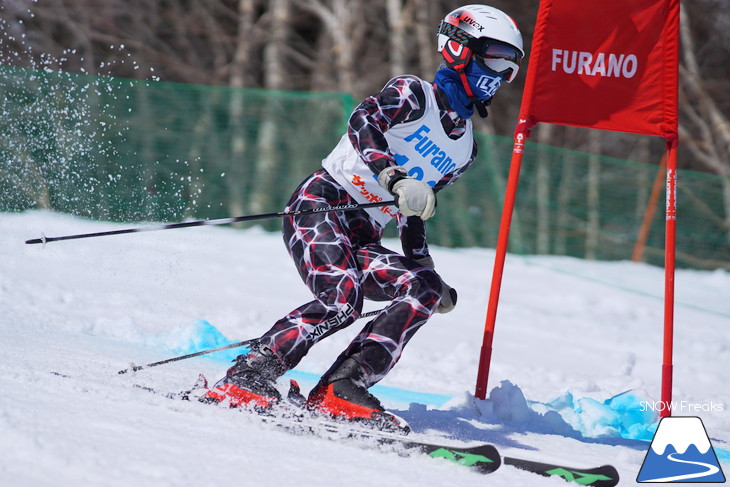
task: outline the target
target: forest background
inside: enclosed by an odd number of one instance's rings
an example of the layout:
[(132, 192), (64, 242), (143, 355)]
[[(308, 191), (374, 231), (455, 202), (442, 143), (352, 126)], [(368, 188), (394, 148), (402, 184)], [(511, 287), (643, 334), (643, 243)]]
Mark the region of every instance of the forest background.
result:
[[(0, 6), (0, 61), (2, 65), (59, 72), (218, 87), (345, 94), (355, 101), (377, 92), (390, 77), (408, 72), (430, 80), (440, 61), (435, 46), (435, 30), (444, 14), (464, 3), (458, 1), (408, 0), (4, 0)], [(689, 196), (717, 232), (710, 254), (693, 263), (692, 248), (680, 249), (680, 261), (701, 267), (726, 267), (730, 228), (730, 4), (727, 0), (682, 1), (680, 88), (680, 168), (719, 176), (716, 194), (697, 188)], [(628, 134), (540, 124), (531, 139), (541, 144), (654, 165), (659, 164), (664, 150), (664, 140)], [(590, 167), (585, 177), (588, 194), (580, 204), (588, 209), (581, 217), (580, 252), (565, 252), (565, 239), (540, 229), (521, 250), (534, 253), (565, 253), (589, 257), (626, 258), (625, 251), (600, 254), (596, 249), (607, 230), (615, 237), (597, 209), (591, 213), (591, 197), (598, 208), (599, 196), (617, 197), (604, 191), (591, 196)], [(513, 84), (503, 88), (490, 108), (490, 117), (475, 123), (481, 133), (510, 137), (516, 123), (525, 76), (525, 69)], [(492, 0), (488, 3), (509, 13), (520, 26), (528, 53), (522, 69), (526, 68), (539, 0)], [(237, 202), (231, 197), (224, 210), (230, 213), (277, 210), (270, 200)], [(653, 175), (645, 171), (636, 200), (630, 204), (637, 221), (644, 210)], [(445, 244), (485, 244), (479, 235), (448, 242), (454, 226), (444, 225), (441, 233)], [(317, 129), (292, 111), (288, 122), (302, 131)], [(36, 207), (56, 207), (48, 202), (53, 195), (33, 196)], [(498, 220), (499, 197), (486, 216), (493, 223)], [(535, 225), (547, 225), (548, 217), (537, 219)], [(565, 171), (552, 179), (556, 188)], [(661, 238), (652, 252), (660, 256)], [(540, 184), (534, 185), (539, 203)], [(549, 205), (536, 204), (537, 211)]]

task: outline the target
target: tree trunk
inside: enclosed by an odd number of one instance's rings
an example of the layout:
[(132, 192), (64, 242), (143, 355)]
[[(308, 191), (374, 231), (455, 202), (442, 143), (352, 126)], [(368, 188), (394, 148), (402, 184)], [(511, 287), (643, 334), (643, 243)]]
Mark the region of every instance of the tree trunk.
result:
[(680, 32), (682, 40), (682, 63), (680, 67), (680, 112), (685, 116), (680, 118), (680, 131), (690, 136), (684, 138), (690, 149), (700, 162), (719, 175), (730, 177), (730, 166), (727, 161), (730, 160), (730, 122), (719, 109), (716, 102), (708, 92), (705, 86), (705, 82), (698, 64), (695, 45), (689, 24), (687, 9), (682, 7), (680, 18)]
[(264, 85), (266, 89), (273, 90), (281, 90), (285, 89), (286, 83), (286, 72), (284, 62), (284, 51), (287, 41), (287, 34), (290, 30), (289, 22), (290, 0), (270, 0), (269, 24), (267, 30), (269, 34), (266, 38), (267, 42), (264, 48)]
[(725, 211), (725, 226), (728, 230), (725, 234), (725, 238), (727, 241), (728, 245), (730, 245), (730, 179), (722, 179), (722, 200), (723, 204), (722, 206)]
[[(646, 204), (648, 200), (652, 184), (651, 169), (652, 166), (648, 166), (637, 172), (636, 178), (635, 221), (641, 223), (646, 209)], [(645, 164), (655, 163), (658, 161), (650, 161), (651, 156), (650, 145), (650, 139), (647, 137), (642, 137), (638, 143), (638, 160)]]
[(440, 61), (440, 55), (437, 51), (436, 36), (434, 32), (434, 19), (431, 11), (434, 2), (427, 0), (414, 0), (415, 12), (415, 17), (416, 45), (418, 49), (419, 71), (419, 76), (425, 79), (431, 79), (433, 76)]
[[(536, 254), (549, 254), (551, 237), (550, 232), (550, 183), (551, 161), (543, 151), (539, 151), (537, 155), (536, 181), (537, 189), (537, 217)], [(551, 143), (554, 130), (553, 124), (543, 124), (540, 128), (538, 135), (538, 144), (547, 145)]]
[[(691, 30), (687, 9), (682, 6), (680, 18), (680, 32), (682, 40), (680, 75), (680, 111), (683, 116), (680, 119), (680, 134), (691, 152), (699, 162), (714, 172), (726, 178), (730, 177), (730, 127), (730, 122), (720, 110), (705, 86), (705, 81), (697, 62), (697, 52)], [(724, 219), (730, 224), (730, 182), (723, 180), (723, 197)], [(730, 242), (730, 230), (727, 234), (727, 241)]]
[(386, 7), (388, 22), (389, 55), (390, 69), (390, 76), (394, 77), (405, 73), (405, 51), (407, 47), (411, 47), (409, 42), (406, 46), (405, 35), (405, 27), (402, 10), (403, 6), (402, 0), (386, 0)]
[(589, 132), (590, 157), (588, 163), (587, 194), (587, 215), (586, 228), (585, 259), (593, 260), (597, 259), (600, 237), (600, 163), (598, 157), (598, 153), (600, 150), (600, 132), (593, 130)]
[[(490, 172), (490, 181), (497, 196), (498, 204), (496, 213), (500, 216), (496, 220), (498, 229), (504, 207), (504, 202), (510, 165), (511, 161), (506, 158), (500, 160), (495, 157), (501, 154), (507, 156), (507, 151), (500, 151), (498, 143), (496, 138), (492, 136), (486, 136), (487, 150), (480, 148), (480, 153), (487, 153), (491, 155), (490, 160), (484, 161), (488, 165), (487, 167)], [(515, 253), (524, 253), (525, 249), (524, 244), (524, 240), (518, 202), (516, 200), (511, 221), (508, 251)], [(495, 235), (495, 244), (499, 238)], [(521, 193), (517, 190), (517, 197)]]
[[(252, 213), (260, 213), (274, 211), (277, 193), (274, 187), (277, 173), (283, 172), (281, 165), (284, 161), (280, 160), (277, 144), (277, 123), (284, 117), (278, 117), (280, 104), (276, 93), (272, 93), (263, 100), (264, 105), (261, 109), (261, 119), (255, 159), (256, 163), (252, 173), (256, 190), (251, 191), (249, 209)], [(272, 0), (270, 4), (270, 18), (267, 41), (264, 50), (264, 63), (265, 87), (269, 90), (280, 90), (284, 87), (285, 75), (283, 56), (283, 50), (287, 37), (289, 17), (289, 0)], [(296, 124), (296, 119), (289, 122)]]
[(232, 91), (229, 104), (231, 135), (230, 157), (231, 167), (225, 178), (229, 198), (227, 204), (230, 214), (235, 215), (245, 214), (244, 193), (241, 189), (241, 182), (245, 179), (240, 169), (244, 166), (246, 146), (246, 139), (245, 126), (243, 122), (244, 102), (243, 92), (239, 89), (245, 87), (245, 74), (250, 62), (250, 49), (253, 26), (254, 0), (238, 0), (238, 23), (235, 48), (231, 66), (229, 85), (234, 88), (240, 88)]
[(553, 253), (557, 255), (576, 255), (569, 249), (569, 237), (572, 232), (569, 228), (573, 225), (570, 208), (574, 190), (582, 182), (576, 181), (575, 172), (576, 162), (570, 157), (563, 157), (560, 177), (560, 181), (557, 192), (557, 208), (556, 227)]
[(333, 42), (332, 49), (334, 55), (337, 77), (339, 81), (337, 91), (342, 91), (348, 93), (353, 93), (355, 88), (354, 83), (354, 54), (351, 36), (354, 29), (354, 16), (356, 12), (356, 2), (349, 0), (332, 0), (332, 7), (328, 8), (321, 0), (296, 0), (297, 5), (317, 15), (322, 22)]

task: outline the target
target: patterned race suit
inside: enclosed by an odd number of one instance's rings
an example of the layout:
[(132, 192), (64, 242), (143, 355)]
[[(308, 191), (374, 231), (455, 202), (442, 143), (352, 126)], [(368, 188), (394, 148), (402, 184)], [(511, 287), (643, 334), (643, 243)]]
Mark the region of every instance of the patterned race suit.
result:
[[(297, 308), (276, 323), (259, 340), (282, 360), (287, 369), (295, 367), (316, 342), (354, 323), (362, 311), (363, 300), (390, 301), (389, 305), (363, 328), (340, 358), (352, 356), (364, 367), (366, 388), (384, 377), (398, 361), (405, 345), (434, 312), (441, 297), (442, 287), (439, 276), (431, 269), (418, 264), (415, 259), (428, 256), (424, 222), (418, 217), (396, 215), (404, 256), (381, 246), (382, 227), (365, 209), (345, 212), (318, 213), (284, 218), (283, 238), (303, 280), (313, 294), (314, 300)], [(363, 163), (368, 165), (374, 174), (395, 163), (383, 134), (392, 126), (422, 119), (426, 107), (423, 83), (412, 75), (392, 79), (379, 94), (368, 98), (355, 109), (349, 121), (348, 137)], [(356, 203), (352, 196), (323, 168), (308, 177), (295, 191), (286, 209), (290, 211), (318, 207)], [(449, 137), (457, 139), (465, 133), (465, 121), (443, 107), (443, 102), (437, 97), (442, 126)], [(444, 176), (434, 187), (435, 192), (454, 182), (470, 165), (476, 154), (476, 144), (466, 165)]]

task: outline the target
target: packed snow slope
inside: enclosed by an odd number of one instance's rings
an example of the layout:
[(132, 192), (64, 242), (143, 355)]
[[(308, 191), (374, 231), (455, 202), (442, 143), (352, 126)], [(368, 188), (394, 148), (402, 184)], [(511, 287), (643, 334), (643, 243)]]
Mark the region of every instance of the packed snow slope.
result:
[[(295, 436), (264, 425), (244, 412), (167, 399), (138, 388), (134, 384), (175, 392), (190, 386), (201, 372), (214, 381), (223, 375), (234, 352), (187, 360), (124, 375), (116, 374), (131, 363), (143, 364), (259, 335), (286, 312), (311, 298), (288, 257), (279, 235), (260, 231), (212, 227), (146, 233), (25, 246), (26, 239), (118, 229), (124, 226), (38, 211), (0, 216), (0, 486), (171, 486), (194, 485), (398, 486), (565, 485), (561, 479), (540, 477), (505, 466), (487, 477), (443, 460), (398, 455), (312, 437)], [(408, 420), (418, 436), (449, 436), (453, 442), (491, 441), (506, 455), (588, 468), (610, 462), (619, 469), (622, 485), (634, 485), (658, 418), (647, 406), (659, 401), (663, 316), (663, 269), (629, 262), (587, 262), (572, 258), (508, 256), (496, 329), (488, 401), (472, 400), (494, 254), (491, 249), (433, 249), (437, 270), (460, 294), (454, 312), (436, 316), (414, 337), (394, 371), (374, 390), (387, 406)], [(701, 416), (725, 471), (730, 474), (730, 277), (729, 273), (681, 270), (676, 275), (674, 415)], [(306, 392), (364, 323), (365, 319), (316, 346), (290, 376), (299, 380)], [(366, 303), (366, 311), (380, 309), (382, 303)]]

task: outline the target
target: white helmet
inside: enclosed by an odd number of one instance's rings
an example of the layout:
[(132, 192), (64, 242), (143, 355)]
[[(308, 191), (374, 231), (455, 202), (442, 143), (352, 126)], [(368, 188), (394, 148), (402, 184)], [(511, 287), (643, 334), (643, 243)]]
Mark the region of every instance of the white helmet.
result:
[(519, 65), (524, 55), (522, 36), (514, 20), (501, 10), (485, 5), (474, 4), (461, 7), (447, 14), (440, 24), (438, 31), (438, 49), (448, 66), (457, 71), (462, 71), (473, 57), (476, 61), (497, 74), (504, 74), (508, 83), (514, 80), (519, 70)]

